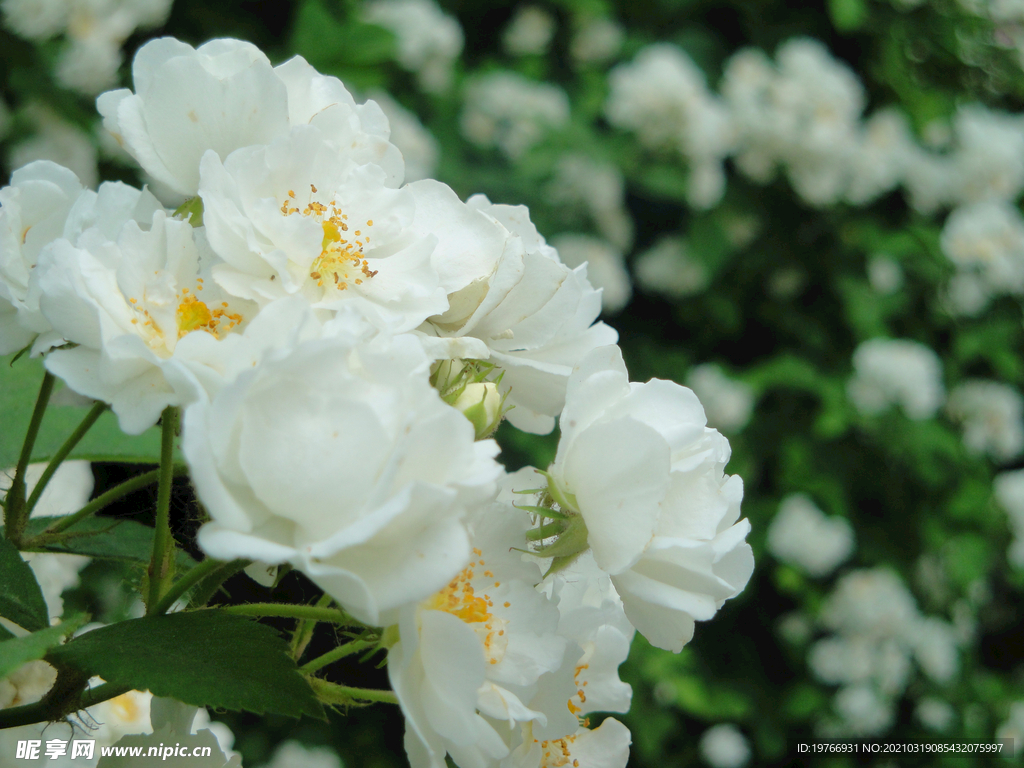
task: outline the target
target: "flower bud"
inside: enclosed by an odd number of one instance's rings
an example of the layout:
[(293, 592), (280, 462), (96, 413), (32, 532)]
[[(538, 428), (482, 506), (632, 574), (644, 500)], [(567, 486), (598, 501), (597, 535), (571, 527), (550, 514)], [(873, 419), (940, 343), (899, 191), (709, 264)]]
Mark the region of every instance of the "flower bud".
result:
[(495, 383), (491, 382), (476, 382), (467, 384), (452, 404), (466, 416), (474, 426), (477, 440), (486, 438), (496, 429), (502, 418), (502, 403), (503, 399)]

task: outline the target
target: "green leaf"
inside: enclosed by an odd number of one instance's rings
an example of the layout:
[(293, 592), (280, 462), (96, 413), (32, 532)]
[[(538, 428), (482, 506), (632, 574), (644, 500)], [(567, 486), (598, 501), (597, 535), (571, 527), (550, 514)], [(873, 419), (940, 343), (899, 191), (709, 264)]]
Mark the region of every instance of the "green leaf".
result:
[(87, 674), (101, 676), (108, 682), (140, 690), (150, 690), (155, 696), (170, 697), (191, 705), (298, 717), (305, 714), (323, 719), (323, 710), (287, 652), (287, 643), (272, 629), (243, 617), (214, 610), (203, 610), (129, 620), (89, 632), (52, 651), (49, 658)]
[(44, 629), (26, 636), (3, 640), (0, 644), (0, 680), (24, 664), (43, 658), (50, 649), (60, 644), (65, 636), (79, 628), (89, 617), (85, 614), (81, 614), (58, 625)]
[(297, 12), (289, 48), (302, 55), (312, 64), (320, 68), (335, 66), (360, 66), (381, 64), (392, 58), (395, 50), (395, 39), (393, 33), (381, 27), (352, 19), (342, 20), (334, 16), (320, 0), (306, 0)]
[[(42, 548), (49, 552), (77, 554), (100, 558), (143, 563), (148, 564), (152, 555), (154, 528), (132, 520), (121, 520), (108, 518), (92, 517), (79, 522), (64, 532), (68, 537)], [(31, 537), (41, 534), (49, 525), (63, 518), (57, 517), (39, 517), (28, 520), (26, 536)], [(176, 561), (178, 570), (187, 570), (195, 565), (195, 561), (186, 553), (179, 550)]]
[[(11, 356), (0, 358), (0, 412), (4, 417), (3, 428), (0, 432), (0, 469), (14, 466), (17, 462), (44, 371), (39, 359), (22, 358), (11, 366)], [(152, 429), (139, 436), (129, 436), (120, 431), (115, 414), (108, 411), (102, 415), (72, 452), (70, 458), (132, 462), (158, 462), (160, 442), (159, 430)], [(53, 455), (88, 412), (88, 407), (56, 406), (51, 403), (47, 410), (34, 447), (33, 460), (38, 461), (46, 459)]]
[(49, 626), (49, 614), (40, 588), (30, 567), (22, 558), (18, 549), (5, 538), (0, 540), (0, 615), (31, 631), (43, 629)]

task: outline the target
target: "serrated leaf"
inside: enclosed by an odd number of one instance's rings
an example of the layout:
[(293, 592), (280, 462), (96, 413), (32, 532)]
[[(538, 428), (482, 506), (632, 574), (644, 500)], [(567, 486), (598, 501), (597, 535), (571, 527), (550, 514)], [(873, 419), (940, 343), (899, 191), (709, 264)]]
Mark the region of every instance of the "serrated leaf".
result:
[(0, 642), (0, 680), (26, 663), (43, 658), (50, 649), (60, 644), (65, 636), (79, 628), (87, 620), (87, 615), (83, 614), (64, 621), (61, 625), (46, 628), (23, 637), (13, 637)]
[[(4, 416), (3, 428), (0, 432), (0, 469), (14, 466), (17, 462), (44, 372), (42, 365), (37, 359), (22, 358), (11, 366), (12, 355), (0, 358), (0, 411)], [(133, 462), (157, 462), (160, 454), (160, 434), (158, 429), (151, 429), (139, 436), (128, 436), (120, 430), (115, 415), (108, 411), (101, 416), (71, 453), (71, 458)], [(48, 408), (34, 446), (33, 460), (37, 461), (50, 458), (89, 412), (87, 407), (51, 405)]]
[(41, 590), (29, 565), (23, 560), (19, 551), (7, 538), (0, 538), (0, 615), (31, 631), (43, 629), (49, 626), (49, 614)]
[[(97, 517), (92, 517), (79, 522), (64, 532), (71, 535), (60, 541), (42, 548), (48, 552), (86, 555), (91, 557), (145, 563), (151, 561), (154, 531), (152, 527), (134, 521)], [(39, 517), (28, 520), (26, 531), (28, 537), (39, 535), (50, 525), (63, 518), (57, 517)], [(187, 553), (178, 550), (176, 562), (179, 572), (193, 567), (196, 563)]]
[(287, 643), (271, 628), (246, 618), (214, 610), (203, 610), (129, 620), (89, 632), (52, 651), (50, 657), (55, 661), (115, 684), (152, 692), (155, 696), (170, 697), (191, 705), (298, 717), (305, 714), (323, 719), (323, 710), (288, 653)]

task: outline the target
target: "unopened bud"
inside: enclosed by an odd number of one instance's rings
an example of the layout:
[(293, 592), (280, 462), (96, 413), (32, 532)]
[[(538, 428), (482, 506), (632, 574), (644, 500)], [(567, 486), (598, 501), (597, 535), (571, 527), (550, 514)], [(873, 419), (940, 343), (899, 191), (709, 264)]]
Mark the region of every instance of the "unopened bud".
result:
[(456, 408), (460, 410), (470, 421), (474, 427), (477, 439), (482, 439), (490, 435), (497, 427), (500, 422), (502, 414), (502, 397), (495, 383), (491, 382), (468, 383), (452, 404)]

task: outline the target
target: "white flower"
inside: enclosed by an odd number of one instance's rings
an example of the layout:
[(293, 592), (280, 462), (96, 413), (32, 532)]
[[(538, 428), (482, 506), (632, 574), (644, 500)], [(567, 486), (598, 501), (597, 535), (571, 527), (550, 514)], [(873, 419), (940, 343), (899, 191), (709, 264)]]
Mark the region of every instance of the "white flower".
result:
[(235, 149), (268, 142), (287, 133), (290, 126), (312, 124), (330, 135), (339, 153), (357, 163), (377, 163), (385, 170), (390, 186), (398, 186), (402, 179), (401, 154), (387, 141), (389, 132), (385, 116), (373, 102), (358, 106), (338, 79), (321, 75), (298, 56), (275, 68), (261, 51), (249, 43), (227, 39), (210, 41), (197, 49), (172, 38), (160, 38), (140, 47), (133, 63), (134, 93), (126, 88), (101, 94), (96, 103), (106, 127), (150, 175), (184, 196), (194, 196), (199, 186), (200, 159), (210, 149), (223, 160)]
[(555, 32), (555, 21), (549, 13), (536, 6), (521, 6), (504, 31), (502, 37), (503, 46), (508, 53), (515, 55), (537, 55), (545, 53)]
[(897, 261), (880, 253), (870, 259), (867, 266), (868, 279), (871, 286), (876, 292), (885, 295), (893, 294), (902, 288), (904, 281), (903, 269)]
[(70, 3), (66, 0), (4, 0), (0, 4), (6, 26), (20, 36), (29, 39), (44, 40), (61, 32), (65, 26)]
[(709, 363), (698, 365), (691, 369), (687, 376), (687, 383), (701, 401), (708, 419), (708, 425), (724, 432), (737, 432), (743, 429), (749, 421), (754, 407), (754, 392), (748, 385), (740, 381), (727, 377), (719, 366)]
[(779, 509), (768, 530), (768, 548), (775, 557), (798, 566), (814, 577), (826, 576), (851, 555), (854, 547), (854, 533), (848, 521), (839, 517), (826, 517), (810, 498), (803, 494), (791, 494), (781, 502)]
[[(203, 156), (199, 192), (204, 204), (204, 224), (211, 246), (226, 263), (213, 270), (214, 279), (230, 293), (263, 304), (290, 295), (302, 295), (315, 307), (329, 311), (353, 305), (378, 325), (396, 333), (411, 330), (429, 316), (447, 310), (446, 294), (430, 261), (437, 237), (411, 228), (420, 205), (433, 206), (441, 184), (421, 181), (398, 190), (388, 187), (385, 172), (377, 165), (358, 165), (337, 152), (332, 142), (315, 126), (299, 126), (269, 144), (236, 150), (223, 161), (212, 151)], [(435, 228), (445, 227), (448, 221), (431, 221)]]
[(877, 338), (864, 342), (858, 346), (853, 355), (854, 375), (847, 385), (847, 394), (857, 409), (868, 416), (882, 413), (892, 405), (899, 405), (908, 418), (919, 420), (932, 417), (945, 400), (941, 362), (933, 350), (919, 343), (907, 340), (894, 340)]
[(167, 218), (163, 211), (156, 212), (147, 231), (131, 220), (110, 240), (107, 233), (93, 230), (81, 238), (77, 247), (67, 240), (56, 240), (41, 254), (37, 268), (41, 310), (56, 332), (78, 346), (52, 351), (45, 359), (46, 366), (77, 392), (110, 403), (124, 431), (134, 435), (153, 425), (167, 405), (183, 405), (196, 396), (194, 377), (186, 372), (192, 353), (203, 345), (193, 337), (198, 333), (221, 337), (231, 332), (256, 312), (253, 304), (228, 297), (211, 279), (210, 268), (216, 258), (205, 244), (202, 232), (187, 222)]
[(70, 169), (76, 174), (85, 187), (92, 188), (98, 184), (97, 150), (89, 134), (78, 126), (66, 121), (46, 106), (36, 103), (28, 106), (23, 112), (31, 121), (35, 130), (34, 134), (11, 147), (7, 159), (7, 166), (14, 168), (19, 168), (39, 160), (48, 160)]
[(932, 731), (939, 733), (948, 732), (956, 719), (956, 712), (952, 705), (947, 701), (931, 696), (927, 696), (919, 699), (914, 713), (919, 722)]
[(563, 263), (570, 268), (576, 268), (586, 264), (588, 277), (595, 288), (601, 290), (602, 309), (610, 315), (621, 311), (628, 303), (632, 295), (632, 286), (621, 249), (601, 239), (590, 235), (576, 234), (560, 234), (552, 238), (551, 244), (558, 252)]
[(209, 555), (223, 559), (246, 557), (272, 564), (290, 561), (361, 621), (377, 625), (396, 607), (425, 597), (443, 587), (469, 560), (469, 541), (462, 518), (468, 505), (488, 497), (500, 467), (492, 460), (498, 448), (491, 440), (475, 442), (472, 425), (457, 411), (443, 403), (427, 380), (429, 362), (415, 337), (379, 338), (363, 343), (343, 336), (309, 341), (273, 353), (211, 398), (198, 401), (185, 411), (182, 447), (200, 498), (212, 518), (199, 532), (199, 543)]
[(989, 455), (998, 462), (1005, 463), (1017, 457), (1024, 449), (1024, 399), (1014, 387), (996, 381), (970, 380), (960, 384), (950, 392), (947, 408), (951, 416), (963, 425), (963, 442), (972, 453)]
[(845, 193), (846, 200), (856, 205), (864, 205), (896, 187), (903, 181), (907, 167), (915, 160), (915, 148), (907, 120), (903, 114), (890, 108), (875, 113), (858, 129), (858, 140), (851, 160), (849, 185)]
[(690, 255), (685, 241), (681, 237), (671, 236), (662, 236), (651, 248), (639, 255), (634, 263), (634, 271), (638, 284), (646, 291), (661, 294), (671, 299), (684, 298), (701, 292), (708, 286), (709, 277), (703, 264)]
[(530, 723), (523, 727), (522, 742), (507, 759), (501, 762), (500, 768), (554, 768), (571, 765), (580, 768), (626, 768), (631, 740), (629, 729), (614, 718), (606, 718), (599, 727), (593, 729), (582, 727), (571, 735), (557, 739), (543, 740), (533, 738)]
[[(777, 165), (783, 165), (796, 192), (807, 202), (819, 206), (835, 203), (846, 193), (850, 185), (853, 165), (877, 150), (861, 142), (859, 121), (866, 97), (859, 79), (846, 65), (833, 57), (820, 42), (806, 38), (794, 38), (783, 44), (776, 54), (776, 66), (758, 49), (743, 49), (727, 63), (721, 91), (730, 108), (738, 133), (737, 165), (746, 174), (762, 184), (770, 180)], [(853, 188), (852, 195), (858, 198), (877, 191), (879, 184), (888, 183), (886, 178), (864, 178)], [(883, 134), (880, 148), (883, 154), (886, 142)]]
[(583, 22), (572, 38), (570, 49), (573, 58), (582, 63), (599, 63), (610, 59), (617, 55), (622, 45), (625, 35), (623, 27), (612, 19), (602, 17), (589, 19)]
[[(126, 735), (116, 742), (115, 746), (141, 748), (141, 756), (106, 756), (101, 758), (96, 768), (141, 768), (153, 760), (146, 757), (150, 748), (161, 749), (161, 762), (169, 768), (241, 768), (241, 756), (224, 754), (214, 732), (208, 729), (196, 730), (194, 722), (199, 711), (194, 707), (169, 699), (154, 698), (151, 705), (152, 731), (144, 735)], [(198, 748), (209, 748), (210, 756), (198, 757), (192, 753)], [(163, 753), (169, 748), (176, 751), (172, 753)]]
[(891, 702), (869, 686), (865, 685), (843, 687), (835, 696), (833, 708), (839, 719), (838, 721), (825, 721), (819, 724), (817, 731), (819, 736), (826, 738), (850, 738), (875, 736), (888, 730), (895, 718), (894, 706)]
[(710, 620), (725, 601), (742, 591), (753, 569), (752, 549), (743, 541), (750, 527), (747, 520), (739, 521), (742, 480), (722, 473), (729, 456), (728, 440), (707, 426), (703, 410), (694, 392), (673, 383), (655, 379), (646, 384), (630, 383), (618, 347), (603, 347), (588, 354), (572, 372), (560, 424), (562, 432), (555, 461), (549, 469), (552, 486), (574, 514), (582, 516), (595, 561), (611, 578), (632, 624), (655, 646), (678, 652), (692, 636), (695, 620)]
[[(507, 505), (496, 503), (479, 512), (472, 521), (473, 559), (445, 588), (418, 604), (408, 605), (400, 611), (400, 640), (389, 652), (388, 674), (406, 718), (406, 748), (413, 767), (443, 766), (446, 752), (460, 766), (484, 765), (507, 756), (514, 725), (536, 720), (546, 725), (547, 715), (528, 706), (540, 676), (560, 668), (567, 641), (558, 635), (559, 611), (551, 601), (533, 587), (541, 575), (536, 562), (525, 562), (516, 545), (525, 541), (528, 519)], [(559, 707), (564, 707), (569, 695), (563, 695)]]
[(311, 747), (294, 740), (287, 740), (278, 745), (270, 761), (263, 768), (342, 768), (342, 761), (336, 752), (328, 747), (321, 746)]
[[(504, 372), (499, 389), (512, 407), (507, 417), (516, 428), (539, 434), (549, 433), (564, 404), (566, 382), (574, 366), (590, 349), (617, 341), (617, 333), (603, 322), (593, 323), (600, 311), (600, 295), (587, 280), (585, 267), (570, 269), (559, 261), (557, 252), (547, 244), (531, 222), (525, 206), (494, 205), (483, 194), (470, 198), (462, 220), (477, 233), (468, 239), (460, 228), (454, 235), (443, 235), (437, 250), (439, 272), (454, 275), (446, 282), (455, 287), (454, 276), (462, 275), (461, 287), (449, 296), (451, 308), (441, 316), (433, 317), (422, 331), (445, 339), (434, 357), (472, 357), (490, 360)], [(490, 229), (480, 228), (480, 222), (488, 222)]]
[(997, 474), (994, 483), (994, 495), (1007, 514), (1009, 526), (1013, 534), (1013, 539), (1007, 553), (1007, 557), (1011, 564), (1019, 568), (1024, 567), (1024, 469)]
[(370, 97), (381, 109), (389, 122), (391, 131), (390, 140), (402, 154), (405, 165), (405, 181), (410, 182), (433, 177), (439, 160), (440, 148), (436, 139), (413, 112), (406, 109), (388, 94), (380, 90), (371, 92)]
[(398, 49), (397, 58), (402, 67), (417, 74), (420, 86), (424, 90), (431, 93), (445, 92), (451, 84), (453, 62), (461, 53), (464, 41), (462, 29), (456, 18), (447, 14), (432, 0), (376, 0), (364, 6), (363, 12), (366, 20), (389, 29), (397, 37)]
[[(974, 278), (986, 300), (977, 309), (982, 309), (989, 296), (1006, 293), (1013, 294), (1024, 294), (1024, 219), (1014, 205), (998, 200), (990, 200), (957, 208), (948, 217), (943, 228), (940, 243), (943, 252), (956, 266), (962, 278)], [(954, 298), (957, 305), (972, 309), (972, 303), (961, 298)], [(964, 286), (951, 287), (951, 293), (956, 297), (963, 293)]]
[(486, 147), (497, 147), (510, 159), (518, 159), (542, 139), (546, 132), (560, 128), (570, 121), (570, 104), (567, 94), (556, 85), (530, 80), (516, 73), (507, 71), (495, 71), (479, 77), (466, 86), (464, 108), (460, 118), (460, 128), (463, 136), (476, 145)]
[(619, 249), (628, 250), (633, 238), (633, 223), (625, 207), (625, 183), (622, 173), (612, 164), (595, 160), (583, 154), (567, 153), (560, 157), (555, 167), (555, 174), (547, 189), (548, 199), (554, 203), (584, 208), (600, 234)]
[(708, 729), (702, 734), (699, 744), (699, 748), (704, 761), (715, 768), (740, 768), (749, 762), (751, 754), (749, 744), (738, 728), (731, 724), (718, 724)]
[(1006, 720), (996, 729), (996, 739), (1010, 738), (1013, 739), (1015, 744), (1024, 741), (1024, 701), (1011, 702)]
[(718, 202), (724, 192), (725, 178), (721, 163), (733, 146), (733, 129), (729, 115), (723, 103), (707, 89), (705, 75), (681, 49), (669, 43), (658, 43), (642, 49), (632, 63), (618, 65), (609, 74), (609, 95), (605, 105), (605, 112), (610, 123), (617, 127), (635, 132), (643, 145), (655, 149), (662, 148), (675, 149), (687, 159), (691, 172), (688, 194), (688, 201), (697, 208), (708, 208)]
[(16, 171), (11, 176), (11, 185), (0, 190), (0, 305), (4, 310), (0, 317), (0, 354), (10, 354), (30, 343), (40, 331), (48, 331), (48, 323), (39, 315), (37, 303), (28, 301), (29, 278), (43, 247), (63, 235), (68, 214), (83, 188), (74, 173), (49, 161), (38, 161)]

